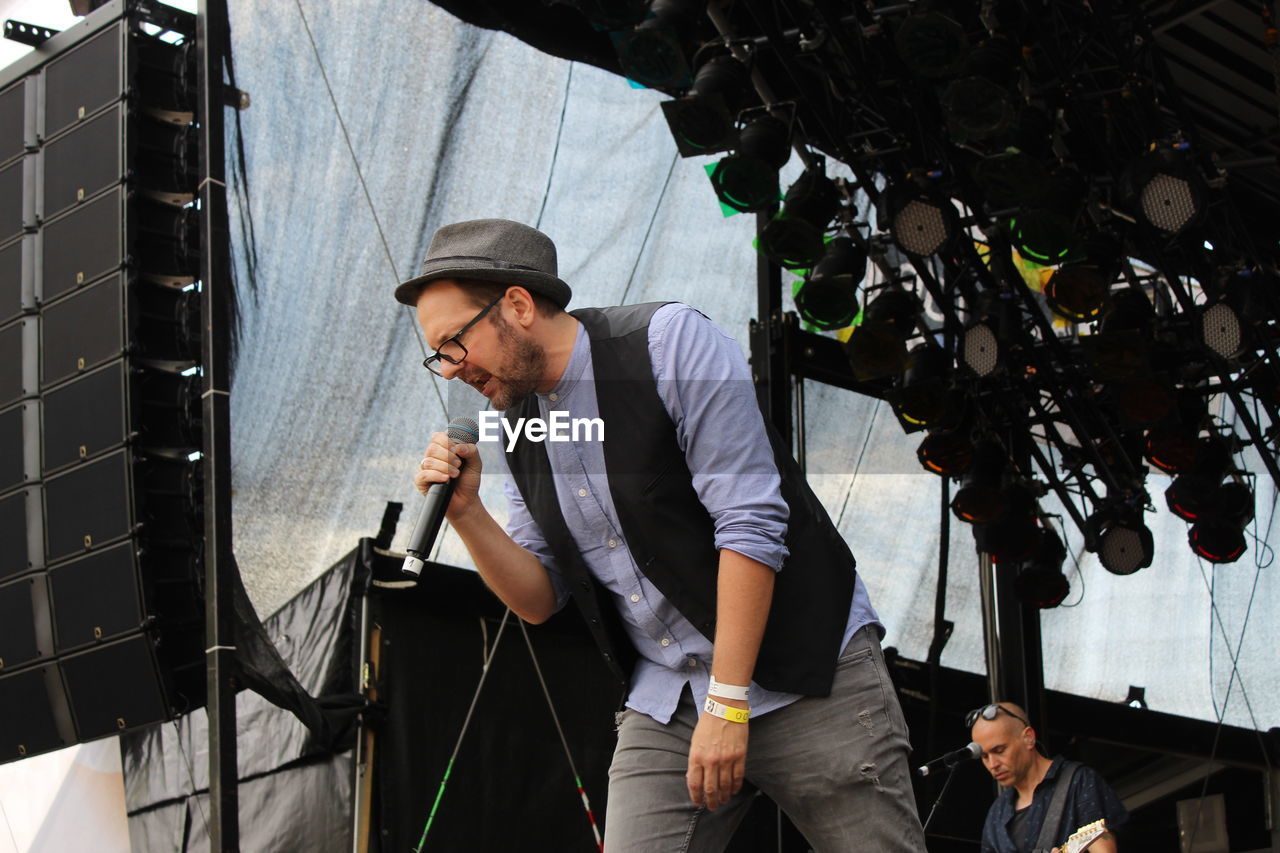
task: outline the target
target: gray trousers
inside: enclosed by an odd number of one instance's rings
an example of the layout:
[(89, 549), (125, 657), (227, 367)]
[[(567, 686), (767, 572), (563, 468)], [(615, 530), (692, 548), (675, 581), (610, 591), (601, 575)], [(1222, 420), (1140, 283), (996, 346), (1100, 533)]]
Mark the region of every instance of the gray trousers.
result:
[(715, 853), (724, 849), (758, 790), (775, 800), (818, 853), (925, 851), (925, 844), (914, 801), (908, 766), (909, 744), (906, 724), (889, 678), (875, 630), (869, 626), (855, 634), (839, 660), (831, 697), (805, 698), (750, 722), (745, 785), (728, 803), (713, 811), (691, 804), (685, 781), (689, 744), (698, 713), (687, 691), (670, 723), (664, 726), (646, 715), (628, 709), (622, 716), (611, 770), (604, 840), (606, 853)]

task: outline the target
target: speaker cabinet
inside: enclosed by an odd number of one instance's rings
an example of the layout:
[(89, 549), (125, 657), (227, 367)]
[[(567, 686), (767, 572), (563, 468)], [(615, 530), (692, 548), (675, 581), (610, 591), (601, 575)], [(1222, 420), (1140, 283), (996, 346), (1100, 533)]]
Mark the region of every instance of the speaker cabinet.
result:
[(40, 234), (42, 273), (39, 284), (42, 302), (50, 302), (66, 293), (118, 269), (123, 261), (125, 240), (122, 190), (117, 188), (70, 211), (45, 225)]
[(42, 315), (41, 368), (41, 386), (46, 388), (120, 356), (124, 349), (123, 291), (121, 276), (114, 275), (43, 310)]
[(7, 245), (0, 247), (0, 323), (4, 323), (20, 314), (22, 310), (22, 240), (14, 240)]
[(116, 105), (93, 119), (83, 122), (46, 145), (42, 153), (43, 181), (43, 218), (49, 218), (92, 197), (108, 187), (120, 182), (123, 174), (123, 106)]
[(0, 164), (21, 155), (25, 149), (24, 129), (25, 111), (24, 83), (20, 82), (0, 92)]
[(55, 647), (60, 654), (141, 630), (144, 621), (138, 577), (137, 556), (132, 542), (126, 542), (54, 567), (49, 573), (51, 595), (53, 603)]
[(46, 554), (51, 562), (79, 555), (95, 547), (127, 537), (131, 532), (135, 513), (129, 476), (127, 450), (121, 450), (47, 480), (45, 488)]
[(21, 398), (24, 394), (22, 370), (23, 361), (22, 354), (22, 322), (16, 322), (0, 329), (0, 407), (7, 406)]
[(0, 242), (7, 241), (21, 234), (23, 228), (24, 180), (24, 164), (21, 158), (0, 169)]
[(49, 139), (120, 98), (124, 90), (124, 65), (122, 59), (124, 24), (120, 23), (108, 28), (49, 62), (44, 71), (44, 93), (43, 139)]
[(160, 682), (160, 674), (150, 638), (138, 635), (61, 659), (61, 667), (77, 735), (83, 740), (109, 735), (131, 728), (168, 719), (172, 715)]
[(55, 662), (11, 674), (0, 673), (0, 761), (8, 761), (58, 749), (76, 741), (70, 713), (58, 667)]
[(53, 658), (54, 645), (50, 621), (47, 580), (44, 573), (38, 573), (0, 585), (0, 672), (14, 669), (39, 660)]
[(25, 404), (20, 404), (0, 412), (0, 493), (21, 485), (24, 481), (24, 413)]
[(25, 572), (31, 568), (30, 556), (28, 552), (27, 527), (29, 492), (23, 490), (0, 498), (0, 582)]
[[(0, 90), (0, 763), (173, 717), (204, 703), (203, 608), (199, 586), (203, 531), (200, 447), (200, 324), (197, 276), (201, 212), (194, 205), (201, 149), (192, 111), (195, 102), (194, 15), (126, 1), (99, 8), (19, 67), (25, 76)], [(149, 23), (189, 36), (181, 45), (161, 41)]]
[(95, 456), (109, 449), (124, 444), (128, 437), (124, 408), (126, 404), (125, 365), (124, 360), (117, 360), (46, 393), (43, 399), (43, 414), (42, 471), (47, 474)]

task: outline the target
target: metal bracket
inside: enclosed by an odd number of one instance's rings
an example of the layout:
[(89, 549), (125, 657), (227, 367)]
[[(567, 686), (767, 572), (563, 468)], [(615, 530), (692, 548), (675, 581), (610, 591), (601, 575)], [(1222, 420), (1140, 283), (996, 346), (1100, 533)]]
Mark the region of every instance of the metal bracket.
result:
[(4, 26), (4, 38), (34, 47), (38, 47), (61, 31), (11, 19), (6, 19)]

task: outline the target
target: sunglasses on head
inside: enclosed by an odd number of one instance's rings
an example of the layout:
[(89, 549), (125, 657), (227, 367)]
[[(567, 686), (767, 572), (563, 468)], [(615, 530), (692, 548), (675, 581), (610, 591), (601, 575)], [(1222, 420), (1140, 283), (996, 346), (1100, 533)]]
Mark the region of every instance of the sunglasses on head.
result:
[(980, 719), (989, 721), (993, 720), (1002, 712), (1021, 722), (1026, 726), (1030, 727), (1029, 721), (1017, 714), (998, 704), (992, 703), (968, 712), (965, 718), (965, 728), (971, 728)]

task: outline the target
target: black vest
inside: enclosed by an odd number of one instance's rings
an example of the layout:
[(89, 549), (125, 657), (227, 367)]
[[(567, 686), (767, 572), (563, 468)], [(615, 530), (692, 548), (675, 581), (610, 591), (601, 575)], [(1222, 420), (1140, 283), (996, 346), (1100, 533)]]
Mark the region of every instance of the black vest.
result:
[[(610, 490), (624, 538), (640, 570), (692, 625), (714, 641), (718, 563), (713, 520), (698, 498), (673, 425), (657, 390), (648, 351), (648, 325), (660, 303), (571, 311), (586, 327), (590, 342), (599, 414), (604, 423), (604, 454)], [(773, 427), (765, 423), (790, 515), (785, 542), (790, 554), (778, 576), (753, 680), (767, 689), (818, 696), (828, 696), (851, 601), (854, 579), (854, 558)], [(636, 654), (621, 629), (621, 620), (608, 592), (591, 575), (572, 538), (558, 504), (550, 462), (543, 444), (520, 439), (506, 455), (515, 483), (563, 571), (575, 601), (609, 664), (624, 679)], [(540, 417), (536, 395), (530, 395), (503, 413), (506, 418)], [(732, 429), (733, 424), (705, 424), (704, 429)]]

